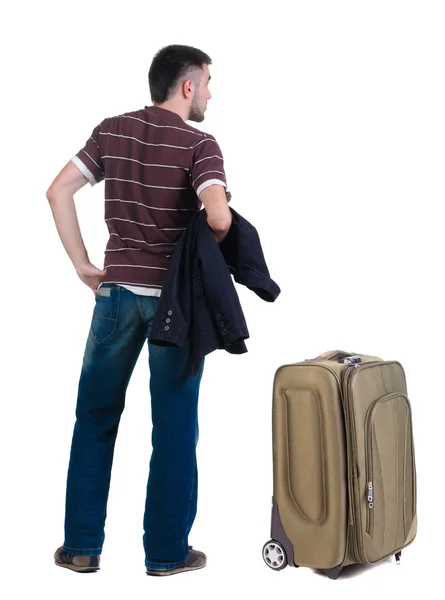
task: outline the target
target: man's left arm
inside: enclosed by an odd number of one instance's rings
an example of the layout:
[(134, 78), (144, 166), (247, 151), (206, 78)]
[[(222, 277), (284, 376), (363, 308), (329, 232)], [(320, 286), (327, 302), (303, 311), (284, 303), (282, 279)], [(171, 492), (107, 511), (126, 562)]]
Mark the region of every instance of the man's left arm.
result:
[(98, 269), (89, 261), (88, 254), (81, 235), (74, 200), (74, 194), (89, 182), (92, 185), (104, 178), (103, 167), (101, 159), (97, 135), (100, 126), (97, 126), (85, 145), (64, 167), (56, 177), (48, 189), (46, 194), (61, 241), (76, 270), (77, 274), (82, 281), (95, 292), (105, 271)]

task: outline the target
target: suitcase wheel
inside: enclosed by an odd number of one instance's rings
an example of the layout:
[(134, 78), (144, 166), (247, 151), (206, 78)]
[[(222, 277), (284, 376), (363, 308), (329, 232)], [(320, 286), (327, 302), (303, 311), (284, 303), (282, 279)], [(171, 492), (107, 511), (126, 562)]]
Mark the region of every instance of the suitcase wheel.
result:
[(279, 570), (283, 569), (287, 566), (288, 562), (287, 558), (286, 553), (282, 545), (278, 542), (274, 540), (269, 540), (263, 547), (263, 558), (265, 562), (271, 569), (275, 570)]

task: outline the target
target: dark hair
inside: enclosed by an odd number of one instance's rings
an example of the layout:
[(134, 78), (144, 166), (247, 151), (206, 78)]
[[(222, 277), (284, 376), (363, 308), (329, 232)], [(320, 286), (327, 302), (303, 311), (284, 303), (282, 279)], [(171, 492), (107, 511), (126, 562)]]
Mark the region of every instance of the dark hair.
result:
[(169, 45), (158, 51), (153, 60), (149, 70), (148, 77), (150, 93), (153, 104), (159, 104), (164, 102), (170, 98), (176, 90), (177, 86), (183, 78), (188, 72), (197, 68), (202, 68), (203, 64), (211, 65), (212, 62), (210, 57), (202, 51), (194, 47), (183, 45)]

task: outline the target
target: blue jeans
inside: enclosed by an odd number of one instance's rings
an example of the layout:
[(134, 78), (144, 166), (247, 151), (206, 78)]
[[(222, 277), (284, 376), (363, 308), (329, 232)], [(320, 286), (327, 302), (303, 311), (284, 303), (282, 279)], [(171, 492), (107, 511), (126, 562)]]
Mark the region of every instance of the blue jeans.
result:
[[(71, 554), (82, 555), (101, 554), (105, 536), (104, 531), (114, 449), (120, 418), (125, 405), (126, 389), (141, 350), (150, 333), (153, 319), (159, 301), (159, 297), (138, 295), (116, 284), (108, 283), (102, 285), (97, 294), (79, 381), (76, 414), (67, 478), (64, 549)], [(186, 561), (189, 548), (188, 537), (196, 515), (197, 503), (197, 476), (196, 447), (198, 440), (198, 395), (204, 364), (204, 358), (197, 376), (191, 375), (189, 361), (189, 341), (182, 347), (148, 345), (152, 423), (152, 448), (143, 523), (143, 541), (146, 567), (163, 570), (180, 566)]]

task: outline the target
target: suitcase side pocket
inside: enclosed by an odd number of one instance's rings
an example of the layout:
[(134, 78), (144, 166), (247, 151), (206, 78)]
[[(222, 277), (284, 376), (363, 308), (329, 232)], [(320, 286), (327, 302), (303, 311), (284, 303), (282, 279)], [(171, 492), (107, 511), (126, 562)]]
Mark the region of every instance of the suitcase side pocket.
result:
[(366, 534), (371, 538), (375, 549), (382, 557), (403, 546), (415, 514), (415, 474), (411, 408), (408, 396), (399, 392), (393, 392), (375, 400), (369, 407), (365, 419), (365, 445), (366, 493)]

